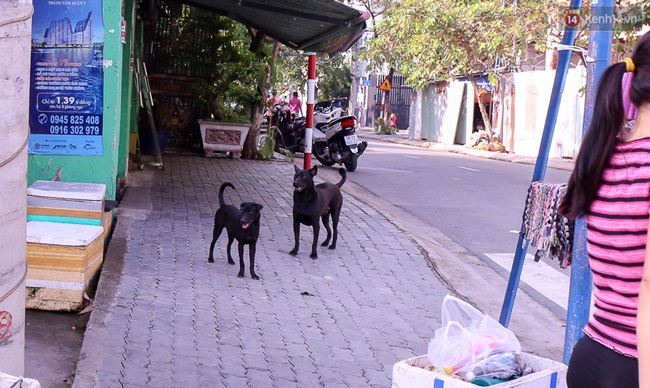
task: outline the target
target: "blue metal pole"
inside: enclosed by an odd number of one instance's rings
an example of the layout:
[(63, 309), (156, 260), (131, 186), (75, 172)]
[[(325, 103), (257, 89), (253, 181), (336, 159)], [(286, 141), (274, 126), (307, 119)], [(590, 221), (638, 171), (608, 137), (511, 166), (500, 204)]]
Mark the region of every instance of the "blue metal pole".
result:
[[(589, 265), (586, 245), (587, 241), (587, 234), (585, 218), (581, 217), (576, 221), (574, 234), (570, 285), (563, 359), (564, 363), (568, 364), (573, 348), (583, 334), (582, 330), (588, 322), (591, 302), (592, 277)], [(610, 65), (613, 28), (614, 0), (600, 0), (590, 8), (594, 23), (591, 28), (588, 55), (595, 60), (591, 63), (587, 63), (588, 67), (583, 134), (587, 131), (592, 121), (595, 97), (598, 82), (603, 71)]]
[[(558, 64), (543, 133), (533, 175), (532, 182), (542, 181), (545, 175), (552, 138), (558, 115), (559, 108), (566, 79), (566, 75), (571, 61), (572, 51), (568, 50), (561, 50), (559, 54)], [(515, 299), (519, 284), (524, 262), (525, 256), (528, 246), (528, 241), (523, 239), (520, 235), (518, 242), (499, 321), (503, 326), (508, 327), (514, 305)], [(563, 45), (574, 46), (577, 25), (576, 27), (566, 27), (562, 42)], [(569, 10), (578, 11), (582, 4), (582, 0), (571, 0)]]

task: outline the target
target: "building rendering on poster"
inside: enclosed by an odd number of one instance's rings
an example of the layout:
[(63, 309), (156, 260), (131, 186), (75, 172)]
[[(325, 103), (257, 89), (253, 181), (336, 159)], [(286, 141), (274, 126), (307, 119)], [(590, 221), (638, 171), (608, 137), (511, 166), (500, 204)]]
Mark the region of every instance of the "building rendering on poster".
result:
[(104, 32), (101, 1), (93, 0), (34, 0), (34, 11), (32, 33), (31, 81), (30, 92), (30, 130), (29, 153), (33, 154), (102, 156), (103, 92), (103, 40)]

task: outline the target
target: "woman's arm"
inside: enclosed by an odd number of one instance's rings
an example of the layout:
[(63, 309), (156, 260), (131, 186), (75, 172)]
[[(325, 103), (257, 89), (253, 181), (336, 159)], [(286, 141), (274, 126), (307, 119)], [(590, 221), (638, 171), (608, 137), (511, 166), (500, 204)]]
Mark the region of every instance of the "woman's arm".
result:
[(637, 323), (637, 344), (639, 355), (639, 376), (640, 388), (650, 388), (650, 233), (648, 233), (648, 239), (646, 245), (646, 255), (638, 302)]

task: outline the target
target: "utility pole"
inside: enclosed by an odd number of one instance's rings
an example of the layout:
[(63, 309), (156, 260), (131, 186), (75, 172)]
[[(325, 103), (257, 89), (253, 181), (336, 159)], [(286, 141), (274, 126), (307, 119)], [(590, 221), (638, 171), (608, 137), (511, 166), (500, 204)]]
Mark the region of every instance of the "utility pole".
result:
[[(584, 217), (580, 217), (575, 221), (573, 247), (571, 267), (571, 277), (567, 315), (563, 361), (568, 365), (573, 348), (583, 334), (582, 330), (588, 322), (590, 313), (592, 285), (593, 281), (589, 265), (587, 251), (587, 237), (586, 222)], [(591, 27), (589, 38), (588, 57), (594, 61), (584, 59), (587, 66), (587, 73), (585, 111), (583, 125), (583, 136), (587, 131), (592, 121), (597, 85), (601, 75), (611, 62), (611, 53), (613, 33), (614, 0), (598, 0), (592, 2), (591, 13), (595, 22)]]
[(3, 141), (0, 150), (0, 181), (2, 185), (0, 191), (0, 241), (0, 371), (15, 376), (24, 376), (25, 335), (25, 281), (27, 270), (26, 251), (27, 144), (29, 136), (29, 106), (31, 45), (33, 5), (31, 0), (3, 1), (0, 6), (0, 73), (0, 104), (3, 108), (0, 117), (0, 126), (3, 132)]
[[(562, 50), (559, 54), (559, 59), (552, 91), (539, 150), (531, 182), (540, 182), (544, 180), (551, 145), (567, 74), (572, 56), (572, 51)], [(528, 246), (528, 242), (521, 235), (518, 240), (504, 300), (499, 321), (503, 326), (508, 327), (513, 309)], [(572, 26), (566, 25), (562, 42), (563, 47), (574, 45), (578, 25)], [(582, 4), (582, 0), (571, 0), (569, 9), (573, 12), (579, 12)]]
[(305, 147), (303, 167), (306, 170), (311, 168), (312, 144), (313, 139), (314, 117), (315, 92), (316, 74), (316, 53), (309, 53), (308, 66), (308, 84), (306, 121), (305, 138)]

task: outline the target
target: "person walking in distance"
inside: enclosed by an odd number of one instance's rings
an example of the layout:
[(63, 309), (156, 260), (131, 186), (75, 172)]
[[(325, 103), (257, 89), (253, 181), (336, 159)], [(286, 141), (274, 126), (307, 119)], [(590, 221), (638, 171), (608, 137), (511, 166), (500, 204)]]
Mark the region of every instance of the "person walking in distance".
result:
[(397, 127), (397, 115), (396, 117), (395, 113), (391, 113), (390, 118), (390, 127), (394, 129), (398, 128)]
[(267, 102), (266, 102), (268, 110), (267, 111), (267, 116), (271, 116), (274, 107), (282, 102), (280, 98), (281, 97), (278, 97), (276, 92), (277, 91), (273, 90), (272, 91), (268, 98), (267, 97)]
[(295, 90), (293, 93), (293, 97), (289, 100), (290, 110), (291, 114), (297, 116), (299, 112), (301, 117), (302, 115), (303, 117), (302, 104), (302, 103), (298, 96), (298, 94)]
[(584, 330), (585, 335), (576, 344), (569, 362), (567, 382), (569, 388), (650, 388), (650, 237), (648, 230), (650, 215), (650, 33), (646, 33), (638, 41), (630, 58), (610, 66), (603, 72), (596, 92), (593, 118), (584, 139), (572, 174), (569, 180), (566, 194), (559, 208), (560, 213), (571, 219), (581, 216), (586, 216), (588, 258), (593, 277), (595, 310)]

